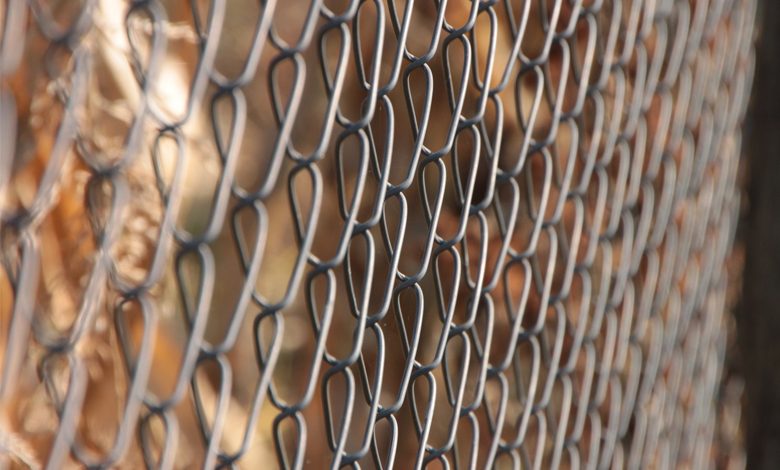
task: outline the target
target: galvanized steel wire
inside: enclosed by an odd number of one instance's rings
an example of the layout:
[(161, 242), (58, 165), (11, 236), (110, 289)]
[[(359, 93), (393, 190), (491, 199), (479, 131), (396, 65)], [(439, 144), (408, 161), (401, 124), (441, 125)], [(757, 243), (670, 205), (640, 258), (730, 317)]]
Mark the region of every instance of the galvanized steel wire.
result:
[(2, 358), (0, 444), (9, 462), (28, 466), (323, 468), (696, 468), (713, 467), (717, 404), (726, 344), (726, 267), (739, 211), (740, 132), (751, 84), (754, 0), (266, 0), (45, 2), (40, 0), (5, 0), (2, 7), (0, 118), (0, 317)]

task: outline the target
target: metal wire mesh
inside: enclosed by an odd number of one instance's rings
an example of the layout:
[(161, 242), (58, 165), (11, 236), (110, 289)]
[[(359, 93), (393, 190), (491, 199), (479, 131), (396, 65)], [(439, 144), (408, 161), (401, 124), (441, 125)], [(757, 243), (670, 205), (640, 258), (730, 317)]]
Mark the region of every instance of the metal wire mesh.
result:
[(725, 343), (726, 267), (740, 202), (736, 184), (742, 122), (751, 80), (754, 0), (210, 0), (82, 1), (4, 0), (1, 11), (0, 184), (0, 299), (2, 360), (0, 446), (7, 462), (18, 466), (322, 468), (612, 468), (701, 468), (717, 464), (712, 445)]

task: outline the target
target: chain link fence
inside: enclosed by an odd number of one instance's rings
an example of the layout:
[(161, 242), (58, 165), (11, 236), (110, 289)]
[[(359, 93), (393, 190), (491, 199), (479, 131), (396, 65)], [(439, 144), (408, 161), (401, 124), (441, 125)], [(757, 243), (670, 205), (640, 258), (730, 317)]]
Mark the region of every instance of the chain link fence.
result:
[(171, 468), (699, 468), (725, 465), (718, 415), (727, 332), (729, 255), (739, 208), (738, 172), (742, 122), (752, 79), (755, 0), (90, 0), (76, 1), (4, 0), (0, 5), (0, 261), (0, 450), (10, 467)]

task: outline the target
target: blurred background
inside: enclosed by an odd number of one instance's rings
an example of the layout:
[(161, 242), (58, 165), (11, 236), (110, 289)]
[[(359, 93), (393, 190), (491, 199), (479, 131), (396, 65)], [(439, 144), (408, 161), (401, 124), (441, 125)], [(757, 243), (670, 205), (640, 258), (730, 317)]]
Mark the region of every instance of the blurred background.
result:
[(736, 315), (738, 338), (730, 364), (733, 372), (744, 377), (745, 447), (747, 454), (747, 469), (780, 469), (780, 2), (773, 0), (761, 0), (757, 17), (757, 40), (755, 76), (751, 103), (745, 128), (746, 172), (743, 214), (738, 234), (738, 243), (744, 251), (745, 261), (741, 296)]

